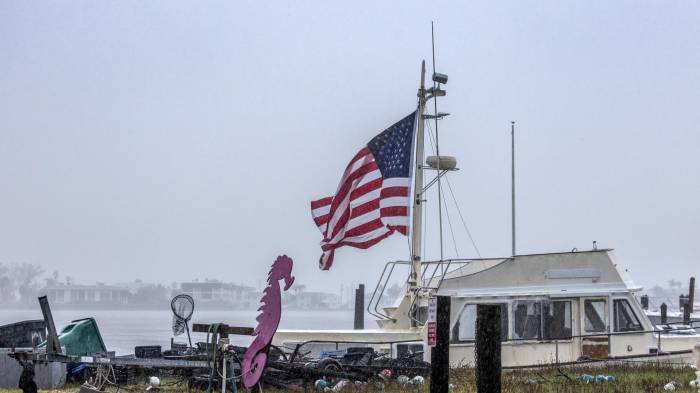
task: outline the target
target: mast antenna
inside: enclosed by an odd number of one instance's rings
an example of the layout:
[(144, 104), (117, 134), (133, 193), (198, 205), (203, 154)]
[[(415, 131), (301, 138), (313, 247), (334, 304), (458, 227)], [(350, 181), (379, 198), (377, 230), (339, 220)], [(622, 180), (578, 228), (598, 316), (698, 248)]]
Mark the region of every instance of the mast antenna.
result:
[(516, 216), (515, 193), (515, 140), (514, 136), (515, 130), (515, 121), (511, 121), (511, 202), (512, 234), (511, 232), (512, 240), (512, 256), (516, 256)]
[[(438, 124), (439, 117), (435, 116), (434, 118), (435, 126), (435, 151), (437, 158), (437, 164), (438, 170), (436, 175), (437, 179), (438, 207), (439, 238), (440, 261), (443, 261), (444, 257), (443, 244), (443, 234), (442, 211), (442, 201), (441, 184), (439, 168), (441, 168), (440, 161), (439, 139)], [(435, 38), (434, 29), (434, 22), (431, 20), (431, 32), (432, 54), (432, 66), (433, 76), (436, 74)], [(434, 105), (434, 114), (438, 115), (437, 102), (437, 97), (435, 97), (433, 101)], [(437, 89), (438, 85), (434, 76), (433, 78), (433, 88)]]

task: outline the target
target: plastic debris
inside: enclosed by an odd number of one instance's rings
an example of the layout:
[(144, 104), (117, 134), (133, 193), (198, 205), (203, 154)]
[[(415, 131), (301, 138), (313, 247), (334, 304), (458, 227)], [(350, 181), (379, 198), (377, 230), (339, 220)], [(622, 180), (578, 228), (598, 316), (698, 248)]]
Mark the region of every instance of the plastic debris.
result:
[(404, 383), (404, 386), (409, 387), (419, 387), (423, 385), (425, 381), (423, 377), (421, 376), (414, 376), (416, 377), (410, 379)]
[(160, 380), (159, 378), (155, 376), (150, 376), (148, 381), (149, 385), (146, 389), (147, 391), (158, 387), (160, 384)]
[(582, 374), (581, 376), (577, 377), (577, 379), (585, 383), (590, 383), (595, 381), (595, 377), (593, 375), (587, 374)]
[(384, 380), (387, 380), (391, 378), (392, 374), (391, 370), (387, 369), (382, 369), (378, 374), (378, 376)]
[(319, 379), (315, 381), (314, 386), (315, 389), (321, 391), (328, 387), (328, 383), (326, 380), (322, 379)]
[(595, 378), (595, 382), (598, 383), (606, 382), (607, 380), (606, 376), (602, 374), (597, 374)]
[(448, 386), (448, 390), (453, 390), (455, 389), (455, 385), (450, 383)]
[(367, 383), (362, 381), (355, 381), (354, 384), (356, 389), (359, 390), (364, 390), (365, 386), (366, 388)]
[(664, 390), (669, 391), (674, 391), (680, 388), (682, 385), (677, 382), (673, 381), (672, 381), (664, 385)]
[(349, 380), (345, 379), (342, 379), (336, 383), (331, 390), (332, 392), (336, 393), (341, 391), (350, 383)]
[(689, 382), (689, 386), (692, 388), (700, 388), (700, 380), (693, 380)]
[(526, 378), (524, 381), (524, 384), (527, 385), (535, 385), (537, 383), (535, 379), (530, 378)]
[(399, 375), (396, 380), (397, 380), (398, 383), (402, 385), (405, 385), (410, 379), (408, 376), (404, 375)]

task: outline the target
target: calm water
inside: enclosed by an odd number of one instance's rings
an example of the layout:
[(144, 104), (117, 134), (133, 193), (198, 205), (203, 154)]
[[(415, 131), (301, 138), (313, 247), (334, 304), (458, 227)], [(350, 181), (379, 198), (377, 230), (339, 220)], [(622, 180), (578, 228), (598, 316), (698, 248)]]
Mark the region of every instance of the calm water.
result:
[[(72, 320), (88, 317), (95, 317), (108, 350), (115, 351), (120, 355), (133, 353), (134, 346), (145, 345), (160, 345), (165, 349), (170, 348), (172, 314), (169, 310), (165, 311), (123, 310), (52, 310), (58, 331)], [(280, 329), (353, 329), (353, 312), (348, 310), (338, 311), (295, 311), (283, 311)], [(207, 323), (222, 322), (235, 326), (256, 326), (257, 311), (199, 311), (195, 310), (191, 323)], [(38, 306), (35, 310), (0, 310), (0, 325), (30, 319), (43, 319)], [(238, 336), (231, 336), (232, 341), (239, 345), (248, 345), (250, 338)], [(191, 333), (193, 342), (205, 341), (206, 334)], [(374, 321), (365, 315), (365, 327), (373, 327)], [(184, 334), (175, 341), (186, 342), (188, 337)]]

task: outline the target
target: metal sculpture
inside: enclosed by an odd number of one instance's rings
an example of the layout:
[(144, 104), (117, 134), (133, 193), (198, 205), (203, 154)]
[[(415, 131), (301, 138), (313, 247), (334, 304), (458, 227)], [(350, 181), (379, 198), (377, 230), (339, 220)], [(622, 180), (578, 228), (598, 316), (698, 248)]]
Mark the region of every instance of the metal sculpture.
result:
[(255, 338), (244, 354), (242, 364), (242, 381), (245, 388), (250, 390), (258, 382), (263, 372), (267, 358), (267, 351), (278, 327), (281, 315), (281, 291), (279, 281), (284, 280), (284, 291), (288, 290), (294, 282), (294, 278), (291, 274), (293, 263), (292, 259), (285, 255), (281, 255), (274, 262), (268, 275), (267, 287), (264, 291), (261, 301), (262, 305), (257, 309), (261, 312), (256, 319), (258, 323), (252, 334)]

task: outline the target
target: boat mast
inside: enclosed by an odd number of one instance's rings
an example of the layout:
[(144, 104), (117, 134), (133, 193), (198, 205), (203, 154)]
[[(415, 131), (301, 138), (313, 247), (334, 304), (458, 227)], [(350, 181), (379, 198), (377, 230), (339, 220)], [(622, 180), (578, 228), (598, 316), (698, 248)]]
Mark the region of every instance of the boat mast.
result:
[(418, 93), (418, 100), (416, 138), (413, 197), (411, 247), (411, 272), (408, 291), (414, 294), (419, 286), (419, 281), (421, 276), (422, 216), (423, 165), (424, 145), (424, 124), (423, 115), (426, 101), (425, 80), (425, 60), (423, 60), (421, 67), (421, 78), (420, 87)]

